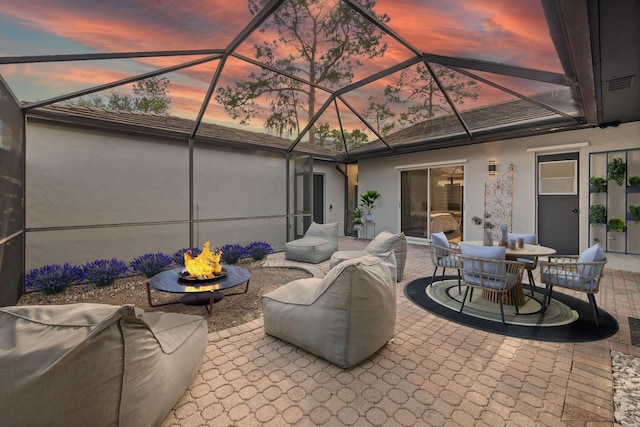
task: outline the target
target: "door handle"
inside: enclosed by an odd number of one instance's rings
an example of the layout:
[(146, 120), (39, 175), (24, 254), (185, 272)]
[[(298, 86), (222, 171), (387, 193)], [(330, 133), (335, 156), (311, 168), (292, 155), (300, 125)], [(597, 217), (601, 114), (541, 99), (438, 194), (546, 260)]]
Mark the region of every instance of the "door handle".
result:
[(575, 208), (573, 209), (572, 210), (573, 213), (577, 213), (580, 211), (576, 208)]

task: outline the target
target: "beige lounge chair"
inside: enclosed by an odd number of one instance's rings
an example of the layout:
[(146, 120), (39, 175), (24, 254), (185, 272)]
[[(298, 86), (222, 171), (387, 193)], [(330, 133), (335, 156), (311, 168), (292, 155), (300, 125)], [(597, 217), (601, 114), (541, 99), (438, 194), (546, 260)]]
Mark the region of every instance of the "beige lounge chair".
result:
[(371, 255), (344, 261), (329, 271), (324, 278), (306, 278), (293, 281), (263, 296), (262, 301), (265, 332), (290, 343), (343, 368), (353, 366), (368, 357), (382, 347), (393, 335), (396, 318), (396, 264), (393, 252)]
[(96, 425), (149, 426), (160, 425), (166, 415), (181, 397), (199, 369), (207, 345), (207, 323), (203, 317), (184, 314), (145, 312), (132, 306), (115, 306), (99, 304), (70, 304), (72, 305), (7, 307), (0, 309), (0, 407), (5, 425), (26, 426), (91, 426)]
[(302, 238), (285, 243), (285, 259), (290, 260), (311, 263), (318, 263), (330, 258), (332, 254), (338, 250), (338, 223), (320, 224), (312, 222), (305, 234)]
[(334, 267), (343, 261), (368, 255), (385, 253), (393, 250), (395, 254), (397, 266), (397, 282), (402, 280), (406, 261), (407, 247), (407, 242), (404, 233), (394, 234), (387, 230), (380, 233), (371, 241), (365, 249), (354, 251), (340, 251), (336, 252), (331, 256), (330, 263), (330, 268)]

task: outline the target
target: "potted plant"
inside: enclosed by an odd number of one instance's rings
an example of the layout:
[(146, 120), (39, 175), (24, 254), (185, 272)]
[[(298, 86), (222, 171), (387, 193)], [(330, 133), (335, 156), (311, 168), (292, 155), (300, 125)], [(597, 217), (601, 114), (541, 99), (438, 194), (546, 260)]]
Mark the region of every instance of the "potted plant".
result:
[(625, 227), (625, 221), (621, 218), (615, 217), (608, 219), (608, 226), (609, 232), (623, 232)]
[(363, 226), (362, 217), (363, 213), (360, 207), (356, 207), (353, 212), (354, 217), (353, 222), (353, 229), (357, 231), (358, 237), (360, 234), (360, 230), (361, 230)]
[(366, 190), (368, 191), (360, 196), (362, 206), (367, 208), (367, 213), (364, 218), (366, 222), (373, 222), (374, 218), (372, 211), (375, 207), (376, 200), (380, 197), (380, 193), (375, 190)]
[(601, 225), (606, 224), (606, 207), (600, 204), (595, 204), (590, 207), (589, 218), (590, 224), (595, 225)]
[(625, 182), (626, 168), (626, 164), (623, 159), (618, 157), (613, 159), (608, 163), (607, 168), (607, 179), (615, 181), (618, 186), (622, 186)]
[(633, 175), (628, 178), (628, 185), (631, 186), (640, 186), (640, 175)]
[(607, 182), (605, 178), (604, 177), (600, 177), (592, 176), (594, 177), (590, 177), (591, 192), (596, 193), (601, 193), (606, 192), (607, 188)]
[(629, 211), (631, 215), (631, 217), (637, 224), (640, 220), (640, 205), (631, 204), (630, 206), (629, 204)]

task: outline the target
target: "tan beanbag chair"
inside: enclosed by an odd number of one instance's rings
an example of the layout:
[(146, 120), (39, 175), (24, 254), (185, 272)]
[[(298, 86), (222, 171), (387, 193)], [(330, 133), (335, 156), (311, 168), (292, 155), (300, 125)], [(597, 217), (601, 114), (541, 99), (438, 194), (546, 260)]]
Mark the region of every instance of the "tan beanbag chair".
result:
[(334, 267), (345, 260), (361, 257), (366, 255), (379, 254), (389, 252), (393, 250), (395, 254), (397, 266), (397, 282), (402, 281), (406, 261), (407, 249), (407, 241), (404, 233), (394, 234), (387, 230), (378, 234), (368, 245), (365, 249), (353, 251), (339, 251), (334, 253), (330, 259), (330, 268)]
[(74, 304), (54, 306), (20, 306), (0, 308), (0, 412), (4, 426), (90, 426), (107, 425), (130, 426), (154, 426), (159, 424), (188, 387), (201, 364), (207, 341), (207, 323), (203, 317), (183, 314), (144, 312), (131, 306), (116, 306), (97, 304)]
[(371, 255), (345, 261), (330, 270), (324, 278), (306, 278), (293, 281), (263, 296), (262, 300), (265, 332), (297, 346), (344, 368), (352, 366), (365, 359), (382, 347), (393, 335), (396, 318), (396, 264), (393, 252)]
[(338, 250), (338, 223), (320, 224), (312, 222), (302, 238), (285, 243), (285, 259), (290, 260), (315, 264), (323, 261), (329, 259), (334, 252)]

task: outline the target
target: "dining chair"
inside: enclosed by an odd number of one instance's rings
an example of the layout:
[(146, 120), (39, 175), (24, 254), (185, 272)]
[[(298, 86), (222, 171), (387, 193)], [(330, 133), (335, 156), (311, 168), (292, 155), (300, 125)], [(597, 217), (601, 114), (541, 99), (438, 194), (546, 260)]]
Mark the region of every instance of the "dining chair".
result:
[[(538, 257), (519, 257), (515, 260), (524, 264), (527, 272), (529, 283), (531, 290), (531, 294), (533, 297), (536, 287), (533, 272), (537, 267), (538, 261)], [(525, 244), (537, 244), (537, 234), (508, 233), (508, 240), (518, 240), (518, 238), (523, 238)]]
[(595, 294), (599, 291), (599, 287), (605, 265), (607, 261), (604, 252), (598, 244), (594, 244), (579, 255), (550, 256), (548, 261), (540, 261), (541, 273), (541, 280), (546, 286), (542, 310), (545, 311), (550, 303), (554, 286), (587, 293), (587, 295), (596, 326), (599, 326), (599, 314), (595, 298)]
[(458, 256), (460, 252), (458, 245), (455, 243), (449, 242), (444, 232), (431, 233), (431, 241), (429, 245), (431, 257), (434, 268), (430, 285), (433, 284), (439, 266), (442, 268), (442, 278), (444, 278), (446, 268), (454, 268), (457, 270), (459, 294), (461, 294), (461, 277)]
[(461, 243), (460, 247), (461, 253), (458, 257), (463, 281), (467, 288), (463, 297), (460, 312), (462, 312), (470, 289), (478, 288), (499, 293), (499, 304), (502, 323), (505, 323), (503, 301), (505, 292), (511, 292), (512, 299), (515, 303), (516, 314), (519, 314), (515, 286), (521, 284), (524, 267), (522, 262), (505, 260), (506, 247), (483, 246)]

